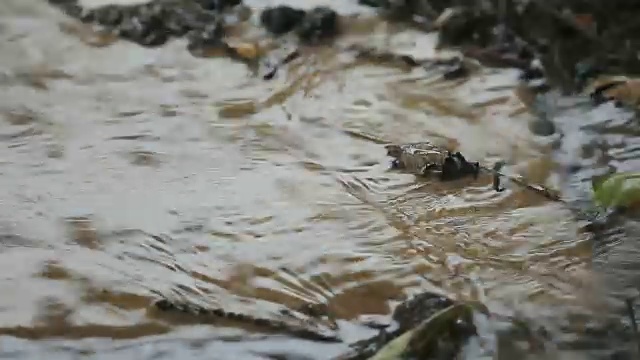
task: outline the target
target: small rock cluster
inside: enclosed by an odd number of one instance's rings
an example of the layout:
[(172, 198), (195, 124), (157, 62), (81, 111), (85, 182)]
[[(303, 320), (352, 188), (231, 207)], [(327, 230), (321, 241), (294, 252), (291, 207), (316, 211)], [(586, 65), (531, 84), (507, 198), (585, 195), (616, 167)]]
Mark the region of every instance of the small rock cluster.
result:
[(337, 12), (330, 8), (325, 6), (319, 6), (307, 11), (284, 5), (266, 8), (261, 14), (260, 21), (267, 31), (275, 35), (283, 35), (294, 30), (302, 42), (307, 43), (318, 43), (335, 37), (339, 31), (339, 18)]
[[(49, 0), (49, 3), (59, 8), (67, 15), (84, 23), (98, 26), (103, 31), (146, 47), (155, 47), (163, 45), (172, 38), (186, 37), (188, 41), (188, 50), (197, 54), (202, 48), (219, 48), (231, 50), (224, 40), (225, 34), (225, 12), (242, 7), (242, 0), (154, 0), (148, 3), (131, 5), (107, 5), (90, 9), (82, 7), (77, 0)], [(265, 10), (260, 16), (260, 21), (267, 31), (276, 36), (285, 34), (294, 30), (302, 42), (312, 44), (331, 39), (338, 34), (338, 13), (327, 7), (317, 7), (307, 11), (286, 6), (276, 6)]]
[(529, 64), (536, 60), (542, 63), (546, 77), (553, 85), (562, 89), (566, 92), (579, 91), (587, 81), (604, 72), (632, 74), (640, 74), (640, 58), (637, 54), (640, 50), (640, 24), (637, 20), (640, 15), (640, 2), (621, 0), (602, 1), (592, 0), (482, 0), (478, 1), (416, 0), (357, 0), (361, 4), (378, 8), (383, 16), (411, 23), (426, 31), (438, 31), (440, 46), (459, 48), (468, 56), (472, 56), (489, 66), (515, 67), (530, 73)]
[(153, 1), (149, 3), (130, 5), (107, 5), (90, 9), (84, 8), (75, 0), (49, 0), (50, 3), (60, 8), (64, 13), (85, 23), (97, 25), (107, 32), (112, 33), (122, 38), (147, 47), (154, 47), (163, 45), (172, 38), (188, 36), (190, 47), (201, 45), (220, 45), (224, 34), (222, 18), (218, 14), (225, 9), (238, 4), (237, 0), (218, 1), (194, 0), (189, 1), (181, 0), (169, 0)]

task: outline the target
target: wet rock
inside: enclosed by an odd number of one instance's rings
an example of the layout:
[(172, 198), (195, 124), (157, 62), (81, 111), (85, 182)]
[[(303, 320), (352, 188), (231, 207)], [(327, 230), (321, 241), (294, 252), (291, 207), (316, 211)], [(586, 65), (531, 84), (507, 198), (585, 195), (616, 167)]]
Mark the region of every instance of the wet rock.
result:
[(180, 37), (188, 34), (193, 31), (202, 31), (206, 28), (221, 21), (219, 17), (216, 13), (208, 11), (204, 11), (187, 7), (169, 8), (163, 11), (167, 14), (163, 16), (166, 28), (172, 32), (173, 36)]
[(526, 109), (534, 115), (534, 119), (528, 123), (529, 130), (533, 133), (539, 136), (550, 136), (556, 132), (555, 124), (551, 120), (556, 110), (555, 101), (555, 95), (548, 92), (551, 88), (547, 82), (546, 75), (539, 61), (534, 60), (531, 65), (522, 72), (519, 78), (520, 82), (514, 92)]
[(217, 308), (203, 307), (195, 304), (184, 302), (177, 302), (164, 298), (160, 298), (153, 303), (153, 307), (158, 310), (165, 312), (175, 312), (192, 315), (201, 318), (210, 317), (230, 320), (264, 328), (269, 329), (301, 338), (314, 341), (329, 342), (335, 343), (341, 341), (335, 333), (319, 326), (309, 323), (290, 322), (274, 319), (256, 317), (246, 314), (228, 311), (222, 308)]
[(297, 29), (297, 34), (303, 42), (310, 43), (315, 43), (335, 37), (339, 31), (338, 26), (338, 14), (331, 8), (323, 6), (319, 6), (314, 8), (307, 12), (299, 27)]
[(584, 61), (576, 64), (575, 69), (576, 78), (575, 79), (578, 91), (583, 91), (589, 82), (597, 78), (598, 76), (603, 74), (603, 70), (602, 66), (591, 61)]
[(445, 69), (445, 73), (443, 75), (443, 79), (448, 80), (453, 80), (468, 77), (471, 72), (469, 68), (468, 64), (461, 59), (457, 57), (455, 61)]
[[(65, 13), (86, 23), (91, 23), (100, 26), (122, 38), (129, 40), (144, 46), (157, 46), (163, 44), (172, 37), (181, 37), (193, 31), (207, 32), (210, 25), (217, 22), (218, 17), (216, 13), (202, 8), (194, 1), (185, 1), (157, 0), (148, 3), (131, 5), (107, 5), (91, 9), (83, 9), (76, 3), (65, 3), (61, 5), (57, 4)], [(74, 14), (69, 14), (70, 10)]]
[(58, 8), (66, 15), (76, 19), (81, 19), (84, 15), (84, 10), (82, 6), (78, 2), (78, 0), (48, 0), (49, 4)]
[(129, 40), (143, 46), (148, 46), (150, 47), (163, 45), (169, 40), (170, 36), (169, 30), (165, 28), (163, 20), (157, 16), (152, 15), (148, 16), (136, 16), (128, 18), (122, 22), (116, 33), (118, 35), (125, 39)]
[(242, 0), (195, 0), (203, 9), (208, 10), (215, 11), (219, 11), (239, 5), (242, 3)]
[(82, 6), (76, 3), (67, 3), (60, 5), (60, 7), (63, 13), (72, 18), (79, 19), (82, 21), (85, 16), (86, 13), (82, 7)]
[(467, 161), (463, 155), (459, 152), (453, 153), (448, 153), (447, 157), (444, 160), (440, 176), (441, 180), (446, 181), (455, 180), (470, 175), (477, 177), (479, 173), (479, 163), (477, 162), (472, 163)]
[[(193, 56), (202, 57), (208, 57), (227, 56), (253, 66), (257, 59), (261, 55), (258, 47), (245, 44), (230, 46), (224, 39), (225, 26), (227, 22), (233, 23), (242, 21), (239, 16), (234, 17), (222, 11), (228, 8), (234, 7), (234, 13), (245, 11), (244, 17), (252, 11), (242, 5), (240, 0), (219, 0), (215, 1), (193, 0), (152, 0), (148, 3), (128, 5), (107, 5), (92, 9), (76, 8), (74, 17), (86, 23), (93, 25), (99, 25), (100, 34), (110, 35), (113, 39), (124, 39), (146, 47), (156, 47), (164, 44), (172, 38), (179, 37), (187, 37), (187, 49)], [(77, 6), (77, 0), (67, 2), (63, 0), (51, 0), (52, 4), (62, 9), (69, 6)]]
[(529, 128), (532, 133), (539, 136), (550, 136), (556, 133), (556, 127), (554, 123), (547, 119), (541, 118), (537, 118), (529, 122)]
[(418, 325), (422, 320), (426, 319), (438, 311), (452, 305), (453, 301), (445, 297), (434, 293), (425, 292), (417, 295), (398, 305), (394, 311), (392, 316), (393, 320), (397, 322), (399, 327), (399, 331), (404, 332)]
[(389, 7), (390, 5), (389, 1), (387, 0), (358, 0), (358, 3), (361, 5), (373, 7), (378, 8), (385, 7)]
[(114, 5), (107, 5), (89, 11), (83, 16), (83, 21), (88, 22), (93, 22), (106, 27), (115, 27), (121, 24), (125, 16), (124, 12), (126, 8), (120, 6)]
[(265, 27), (266, 30), (275, 35), (281, 35), (289, 32), (295, 29), (301, 22), (304, 18), (306, 14), (304, 10), (292, 8), (292, 7), (284, 5), (279, 5), (279, 6), (267, 8), (261, 13), (260, 18), (261, 25)]
[(413, 21), (417, 18), (425, 19), (433, 21), (444, 8), (439, 10), (433, 6), (434, 1), (414, 0), (360, 0), (361, 4), (379, 8), (382, 16), (388, 19), (393, 20), (415, 22)]
[[(392, 316), (393, 326), (386, 329), (381, 330), (380, 334), (369, 339), (362, 340), (355, 343), (350, 346), (352, 350), (348, 353), (338, 358), (342, 360), (353, 360), (368, 359), (381, 349), (384, 345), (393, 340), (405, 332), (413, 328), (439, 311), (453, 305), (453, 301), (441, 295), (429, 292), (425, 292), (417, 295), (398, 305), (395, 309)], [(460, 334), (464, 333), (467, 327), (460, 325)]]
[(490, 13), (465, 7), (447, 9), (436, 21), (434, 25), (439, 31), (438, 47), (449, 46), (458, 46), (466, 44), (473, 44), (481, 46), (488, 46), (493, 38), (493, 32), (496, 22), (495, 16)]
[(544, 69), (541, 63), (537, 60), (533, 60), (527, 68), (523, 69), (519, 76), (519, 80), (527, 82), (531, 82), (537, 80), (544, 79), (545, 75)]
[(189, 35), (187, 48), (189, 52), (196, 56), (201, 55), (203, 51), (209, 50), (214, 48), (219, 49), (226, 49), (228, 46), (223, 40), (224, 31), (221, 23), (218, 22), (211, 24), (200, 31), (192, 31)]

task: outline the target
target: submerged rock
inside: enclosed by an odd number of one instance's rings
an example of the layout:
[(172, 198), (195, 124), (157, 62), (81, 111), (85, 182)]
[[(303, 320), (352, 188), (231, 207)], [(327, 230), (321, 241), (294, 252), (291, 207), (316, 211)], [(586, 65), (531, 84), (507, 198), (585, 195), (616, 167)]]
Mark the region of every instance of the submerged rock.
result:
[(85, 9), (79, 6), (77, 0), (49, 0), (52, 4), (58, 7), (67, 14), (85, 23), (96, 25), (104, 29), (104, 32), (109, 33), (143, 46), (152, 47), (163, 45), (173, 37), (188, 37), (188, 50), (194, 54), (199, 54), (204, 49), (218, 48), (225, 49), (223, 16), (219, 11), (241, 4), (240, 0), (219, 0), (215, 1), (193, 0), (157, 0), (142, 4), (124, 5), (107, 5), (95, 8)]
[(496, 20), (494, 15), (490, 13), (466, 7), (459, 7), (446, 9), (434, 23), (434, 27), (439, 30), (438, 47), (451, 46), (457, 46), (471, 44), (482, 46), (488, 46), (493, 37), (493, 30), (496, 24)]
[(556, 128), (555, 124), (551, 121), (547, 119), (543, 118), (536, 118), (531, 120), (528, 125), (531, 132), (536, 135), (541, 136), (550, 136), (556, 133)]
[(189, 34), (187, 47), (188, 51), (197, 56), (203, 51), (214, 48), (218, 49), (222, 49), (226, 48), (226, 44), (223, 40), (224, 31), (221, 22), (215, 22), (198, 31), (193, 31)]
[(395, 309), (392, 315), (392, 328), (383, 329), (378, 336), (359, 341), (351, 345), (351, 351), (339, 357), (338, 360), (363, 360), (368, 359), (378, 352), (384, 345), (410, 330), (439, 311), (445, 309), (455, 303), (452, 300), (446, 297), (430, 292), (425, 292), (417, 295), (398, 305)]
[(448, 80), (453, 80), (468, 77), (471, 73), (470, 64), (462, 59), (458, 57), (449, 65), (447, 67), (443, 75), (443, 79)]
[(116, 32), (116, 34), (123, 38), (144, 46), (159, 46), (165, 44), (169, 39), (171, 35), (170, 31), (166, 28), (162, 16), (162, 12), (141, 12), (136, 16), (123, 17), (123, 18)]
[(208, 10), (215, 11), (220, 11), (225, 9), (239, 5), (242, 3), (242, 0), (195, 0), (203, 9)]
[(225, 319), (252, 325), (262, 328), (289, 334), (304, 339), (323, 342), (338, 342), (341, 340), (331, 331), (326, 331), (326, 329), (313, 327), (312, 324), (292, 322), (283, 320), (255, 317), (250, 315), (227, 311), (221, 308), (212, 308), (200, 306), (195, 304), (173, 301), (166, 298), (161, 298), (153, 303), (153, 308), (162, 312), (182, 313), (188, 315), (195, 316), (203, 320), (210, 319)]
[(267, 31), (275, 35), (282, 35), (294, 30), (302, 42), (311, 44), (316, 43), (332, 38), (338, 34), (339, 30), (339, 17), (336, 11), (326, 6), (319, 6), (307, 11), (284, 5), (277, 6), (265, 9), (261, 14), (260, 21)]
[(384, 7), (388, 7), (390, 4), (388, 0), (358, 0), (358, 3), (361, 5), (373, 7), (377, 8)]
[(279, 5), (279, 6), (267, 8), (260, 15), (260, 24), (265, 27), (266, 30), (275, 35), (282, 35), (295, 29), (301, 22), (304, 18), (306, 14), (304, 10), (292, 8), (292, 7), (284, 5)]
[(85, 22), (91, 22), (107, 27), (115, 27), (121, 24), (125, 17), (125, 11), (128, 10), (127, 8), (115, 5), (108, 5), (89, 10), (83, 14), (82, 20)]
[(466, 176), (471, 175), (475, 178), (479, 175), (479, 162), (468, 162), (460, 152), (452, 153), (449, 152), (443, 162), (440, 176), (441, 180), (446, 181), (459, 179)]
[(314, 8), (307, 12), (299, 27), (297, 29), (297, 34), (303, 42), (310, 43), (314, 43), (329, 39), (337, 35), (339, 31), (339, 20), (336, 11), (328, 7), (322, 6)]

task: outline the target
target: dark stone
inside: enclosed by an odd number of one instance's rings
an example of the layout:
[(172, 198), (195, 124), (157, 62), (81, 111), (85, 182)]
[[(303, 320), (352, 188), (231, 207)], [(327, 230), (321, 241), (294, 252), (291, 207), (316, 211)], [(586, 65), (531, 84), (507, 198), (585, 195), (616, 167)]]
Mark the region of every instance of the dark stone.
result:
[(454, 154), (449, 153), (443, 162), (440, 177), (442, 181), (447, 181), (459, 179), (465, 176), (472, 175), (477, 178), (479, 171), (479, 162), (469, 163), (459, 151)]
[[(453, 305), (453, 301), (438, 294), (428, 292), (424, 292), (417, 295), (398, 305), (395, 309), (392, 316), (393, 326), (380, 331), (377, 336), (368, 339), (362, 340), (350, 345), (351, 350), (349, 354), (340, 358), (347, 360), (365, 360), (370, 358), (386, 344), (399, 336), (403, 333), (413, 328), (439, 311)], [(460, 329), (461, 333), (466, 330)]]
[(165, 44), (169, 39), (170, 35), (168, 30), (164, 26), (163, 20), (159, 17), (151, 15), (146, 17), (140, 16), (134, 16), (125, 20), (118, 29), (118, 34), (122, 37), (143, 46), (153, 47)]
[(447, 69), (445, 71), (443, 78), (446, 80), (453, 80), (466, 77), (470, 74), (470, 72), (464, 61), (458, 58), (456, 62)]
[(398, 328), (397, 332), (400, 334), (411, 329), (417, 325), (422, 321), (428, 318), (437, 312), (454, 304), (452, 300), (440, 295), (428, 292), (424, 292), (413, 297), (397, 306), (393, 313), (392, 319), (397, 322)]
[(449, 0), (447, 6), (440, 9), (435, 5), (433, 0), (426, 1), (422, 0), (361, 0), (360, 4), (375, 7), (380, 9), (380, 14), (387, 19), (398, 21), (407, 21), (412, 22), (417, 18), (425, 18), (431, 21), (435, 20), (435, 19), (444, 8), (452, 6), (451, 1)]
[(201, 31), (212, 24), (219, 22), (219, 18), (215, 13), (207, 11), (190, 11), (193, 9), (181, 8), (171, 9), (171, 11), (168, 9), (164, 10), (167, 14), (162, 17), (165, 23), (165, 26), (173, 36), (181, 37), (193, 31)]
[(541, 66), (537, 66), (532, 64), (521, 72), (519, 76), (519, 79), (523, 81), (530, 81), (538, 79), (542, 79), (545, 77), (544, 70)]
[(337, 35), (338, 31), (338, 14), (331, 8), (323, 6), (319, 6), (314, 8), (307, 12), (300, 26), (298, 27), (297, 32), (301, 40), (308, 43), (314, 43), (331, 38)]
[(203, 9), (211, 11), (219, 11), (239, 5), (242, 3), (242, 0), (195, 0)]
[(210, 48), (227, 47), (223, 40), (224, 31), (222, 25), (217, 22), (212, 24), (211, 24), (200, 31), (192, 31), (189, 35), (189, 40), (187, 48), (191, 53), (196, 53), (200, 50)]
[(602, 66), (591, 61), (583, 61), (575, 65), (575, 78), (577, 89), (581, 92), (587, 84), (587, 83), (603, 73), (603, 70)]
[(78, 19), (85, 23), (88, 21), (84, 20), (85, 17), (85, 13), (83, 9), (79, 4), (75, 3), (71, 3), (69, 4), (65, 4), (61, 5), (61, 10), (62, 8), (63, 13), (72, 18)]
[(155, 307), (163, 311), (167, 311), (175, 309), (175, 308), (174, 304), (167, 299), (160, 299), (156, 301), (155, 301), (153, 305)]
[(547, 119), (543, 118), (537, 118), (529, 122), (529, 128), (532, 133), (539, 136), (549, 136), (555, 134), (556, 130), (555, 124), (551, 121)]
[(124, 19), (123, 7), (118, 6), (114, 5), (108, 5), (91, 10), (89, 15), (94, 21), (100, 25), (108, 27), (115, 27), (121, 24)]
[(299, 25), (304, 18), (306, 14), (304, 10), (292, 8), (292, 7), (284, 5), (279, 5), (279, 6), (267, 8), (261, 13), (260, 18), (261, 25), (265, 27), (266, 30), (275, 35), (281, 35), (289, 32)]
[(378, 8), (387, 8), (391, 5), (390, 4), (388, 0), (358, 0), (358, 3), (361, 5)]
[(472, 44), (484, 47), (489, 45), (494, 36), (493, 31), (496, 24), (496, 20), (494, 15), (480, 11), (476, 11), (469, 8), (458, 8), (450, 18), (441, 25), (439, 34), (438, 47), (449, 46), (459, 46), (468, 44)]

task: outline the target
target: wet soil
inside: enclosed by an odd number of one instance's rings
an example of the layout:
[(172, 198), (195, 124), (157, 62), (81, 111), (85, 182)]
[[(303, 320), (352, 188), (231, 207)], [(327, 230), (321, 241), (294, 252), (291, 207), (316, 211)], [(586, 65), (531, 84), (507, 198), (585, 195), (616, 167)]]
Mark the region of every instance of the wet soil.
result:
[[(509, 172), (525, 176), (529, 181), (564, 190), (577, 201), (585, 199), (589, 174), (609, 165), (627, 171), (638, 167), (637, 135), (631, 115), (606, 103), (593, 111), (565, 97), (566, 107), (555, 120), (566, 136), (537, 137), (528, 130), (532, 116), (518, 95), (516, 70), (481, 69), (468, 79), (442, 81), (441, 73), (395, 68), (357, 60), (325, 46), (306, 53), (267, 83), (242, 64), (225, 58), (195, 58), (188, 53), (180, 39), (153, 50), (120, 40), (106, 46), (88, 46), (86, 34), (69, 30), (69, 19), (39, 0), (5, 0), (0, 10), (0, 182), (0, 290), (0, 354), (6, 358), (50, 356), (54, 358), (203, 358), (217, 353), (221, 359), (328, 359), (346, 350), (346, 344), (321, 344), (257, 332), (234, 323), (198, 324), (193, 319), (159, 314), (149, 310), (157, 294), (168, 294), (257, 316), (277, 318), (283, 309), (307, 304), (326, 304), (335, 317), (347, 344), (376, 333), (362, 324), (368, 316), (388, 316), (397, 303), (411, 294), (434, 289), (457, 299), (480, 298), (496, 313), (531, 316), (568, 339), (580, 332), (580, 322), (618, 311), (610, 296), (635, 285), (637, 245), (620, 237), (611, 256), (593, 266), (593, 244), (570, 209), (515, 186), (497, 194), (489, 177), (444, 183), (390, 171), (385, 149), (375, 138), (396, 142), (431, 140), (452, 145), (472, 160), (486, 165), (503, 158)], [(332, 5), (342, 14), (363, 14), (341, 41), (363, 41), (385, 44), (396, 51), (423, 56), (433, 55), (436, 37), (376, 20), (372, 11), (353, 2), (317, 1), (305, 1), (303, 6)], [(257, 28), (238, 31), (239, 36), (262, 36)], [(246, 4), (259, 9), (262, 2), (250, 1)]]

